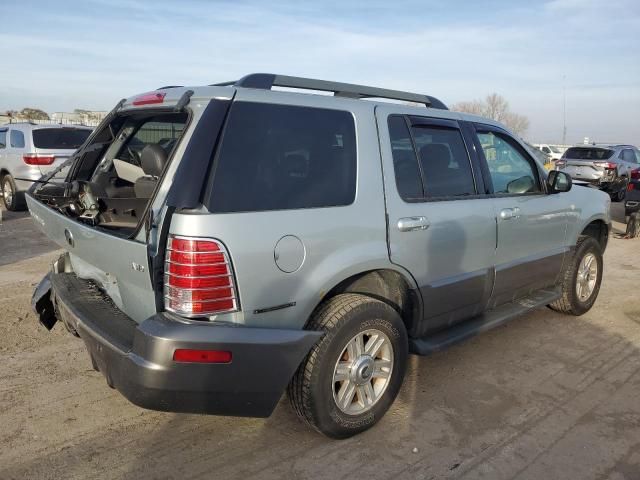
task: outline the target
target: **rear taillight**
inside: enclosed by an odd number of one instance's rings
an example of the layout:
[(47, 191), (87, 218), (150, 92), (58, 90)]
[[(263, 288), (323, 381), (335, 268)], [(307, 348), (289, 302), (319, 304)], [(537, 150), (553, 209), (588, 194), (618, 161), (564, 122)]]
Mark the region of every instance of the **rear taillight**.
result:
[(50, 165), (54, 163), (55, 157), (51, 155), (26, 154), (25, 154), (24, 153), (23, 158), (24, 163), (28, 165), (40, 166), (45, 165)]
[(630, 178), (636, 180), (640, 180), (640, 168), (636, 168), (630, 172)]
[(595, 165), (604, 167), (606, 169), (614, 169), (617, 167), (616, 163), (611, 162), (607, 162), (597, 161), (599, 162), (594, 162)]
[(627, 190), (630, 191), (634, 190), (634, 183), (629, 183), (627, 186)]
[(197, 317), (229, 312), (238, 311), (238, 300), (230, 257), (222, 244), (212, 239), (182, 237), (170, 235), (168, 242), (166, 256), (164, 282), (164, 302), (166, 310), (188, 317)]
[(132, 102), (134, 106), (137, 106), (153, 104), (162, 104), (167, 93), (151, 92), (151, 93), (144, 94), (135, 98)]

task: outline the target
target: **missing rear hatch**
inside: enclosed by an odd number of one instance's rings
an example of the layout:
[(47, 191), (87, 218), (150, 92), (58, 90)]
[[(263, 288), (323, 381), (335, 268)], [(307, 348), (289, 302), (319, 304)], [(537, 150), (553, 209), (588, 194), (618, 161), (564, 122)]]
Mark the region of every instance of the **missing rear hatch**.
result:
[(96, 133), (75, 159), (32, 191), (35, 197), (64, 214), (87, 224), (116, 231), (126, 235), (135, 231), (142, 220), (187, 125), (189, 116), (186, 112), (163, 112), (156, 110), (126, 112), (116, 115)]

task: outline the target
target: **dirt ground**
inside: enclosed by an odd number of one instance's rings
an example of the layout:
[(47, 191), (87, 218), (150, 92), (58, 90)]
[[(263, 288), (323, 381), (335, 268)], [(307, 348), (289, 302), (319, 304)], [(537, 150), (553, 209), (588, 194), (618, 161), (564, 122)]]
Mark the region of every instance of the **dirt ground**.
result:
[(33, 289), (56, 254), (55, 248), (38, 232), (28, 215), (4, 213), (0, 236), (0, 479), (81, 479), (104, 478), (183, 479), (281, 478), (520, 479), (640, 479), (640, 239), (624, 240), (612, 237), (605, 258), (605, 274), (598, 302), (589, 313), (579, 318), (564, 316), (543, 308), (437, 355), (411, 358), (405, 385), (392, 408), (375, 428), (347, 441), (331, 441), (307, 429), (291, 411), (285, 396), (270, 419), (252, 419), (161, 413), (139, 409), (108, 387), (100, 373), (94, 371), (81, 341), (69, 335), (59, 323), (51, 333), (38, 325), (28, 303)]

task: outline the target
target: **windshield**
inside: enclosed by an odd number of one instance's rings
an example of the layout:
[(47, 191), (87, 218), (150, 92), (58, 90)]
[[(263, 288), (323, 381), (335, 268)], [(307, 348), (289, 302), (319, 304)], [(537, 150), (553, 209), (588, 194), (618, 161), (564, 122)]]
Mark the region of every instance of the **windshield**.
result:
[(91, 132), (89, 129), (67, 128), (45, 128), (32, 131), (34, 145), (36, 148), (47, 149), (62, 149), (75, 150), (83, 144)]
[(604, 148), (582, 147), (572, 147), (567, 150), (564, 155), (564, 158), (568, 159), (591, 160), (602, 160), (610, 158), (613, 154), (613, 150), (608, 149)]

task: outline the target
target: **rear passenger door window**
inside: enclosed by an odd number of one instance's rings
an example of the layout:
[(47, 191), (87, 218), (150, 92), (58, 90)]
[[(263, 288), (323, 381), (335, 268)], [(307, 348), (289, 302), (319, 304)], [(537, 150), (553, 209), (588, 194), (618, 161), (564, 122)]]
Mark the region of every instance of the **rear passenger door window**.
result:
[(492, 184), (494, 193), (504, 195), (511, 195), (537, 193), (542, 191), (536, 166), (534, 161), (515, 140), (503, 133), (497, 131), (480, 129), (477, 133), (478, 138), (483, 150)]
[(619, 156), (623, 161), (630, 163), (637, 163), (636, 156), (633, 150), (631, 149), (624, 149)]
[(12, 148), (24, 148), (25, 146), (25, 140), (23, 132), (22, 132), (18, 130), (11, 130), (10, 133), (10, 144)]
[(396, 184), (400, 196), (406, 201), (426, 200), (438, 198), (460, 198), (477, 193), (469, 157), (463, 137), (455, 121), (394, 115), (389, 117), (388, 121), (394, 165)]
[(357, 164), (355, 126), (352, 114), (345, 111), (306, 107), (237, 101), (231, 108), (220, 148), (214, 163), (214, 176), (209, 203), (210, 211), (219, 213), (313, 208), (348, 205), (354, 202), (356, 191), (356, 168)]

